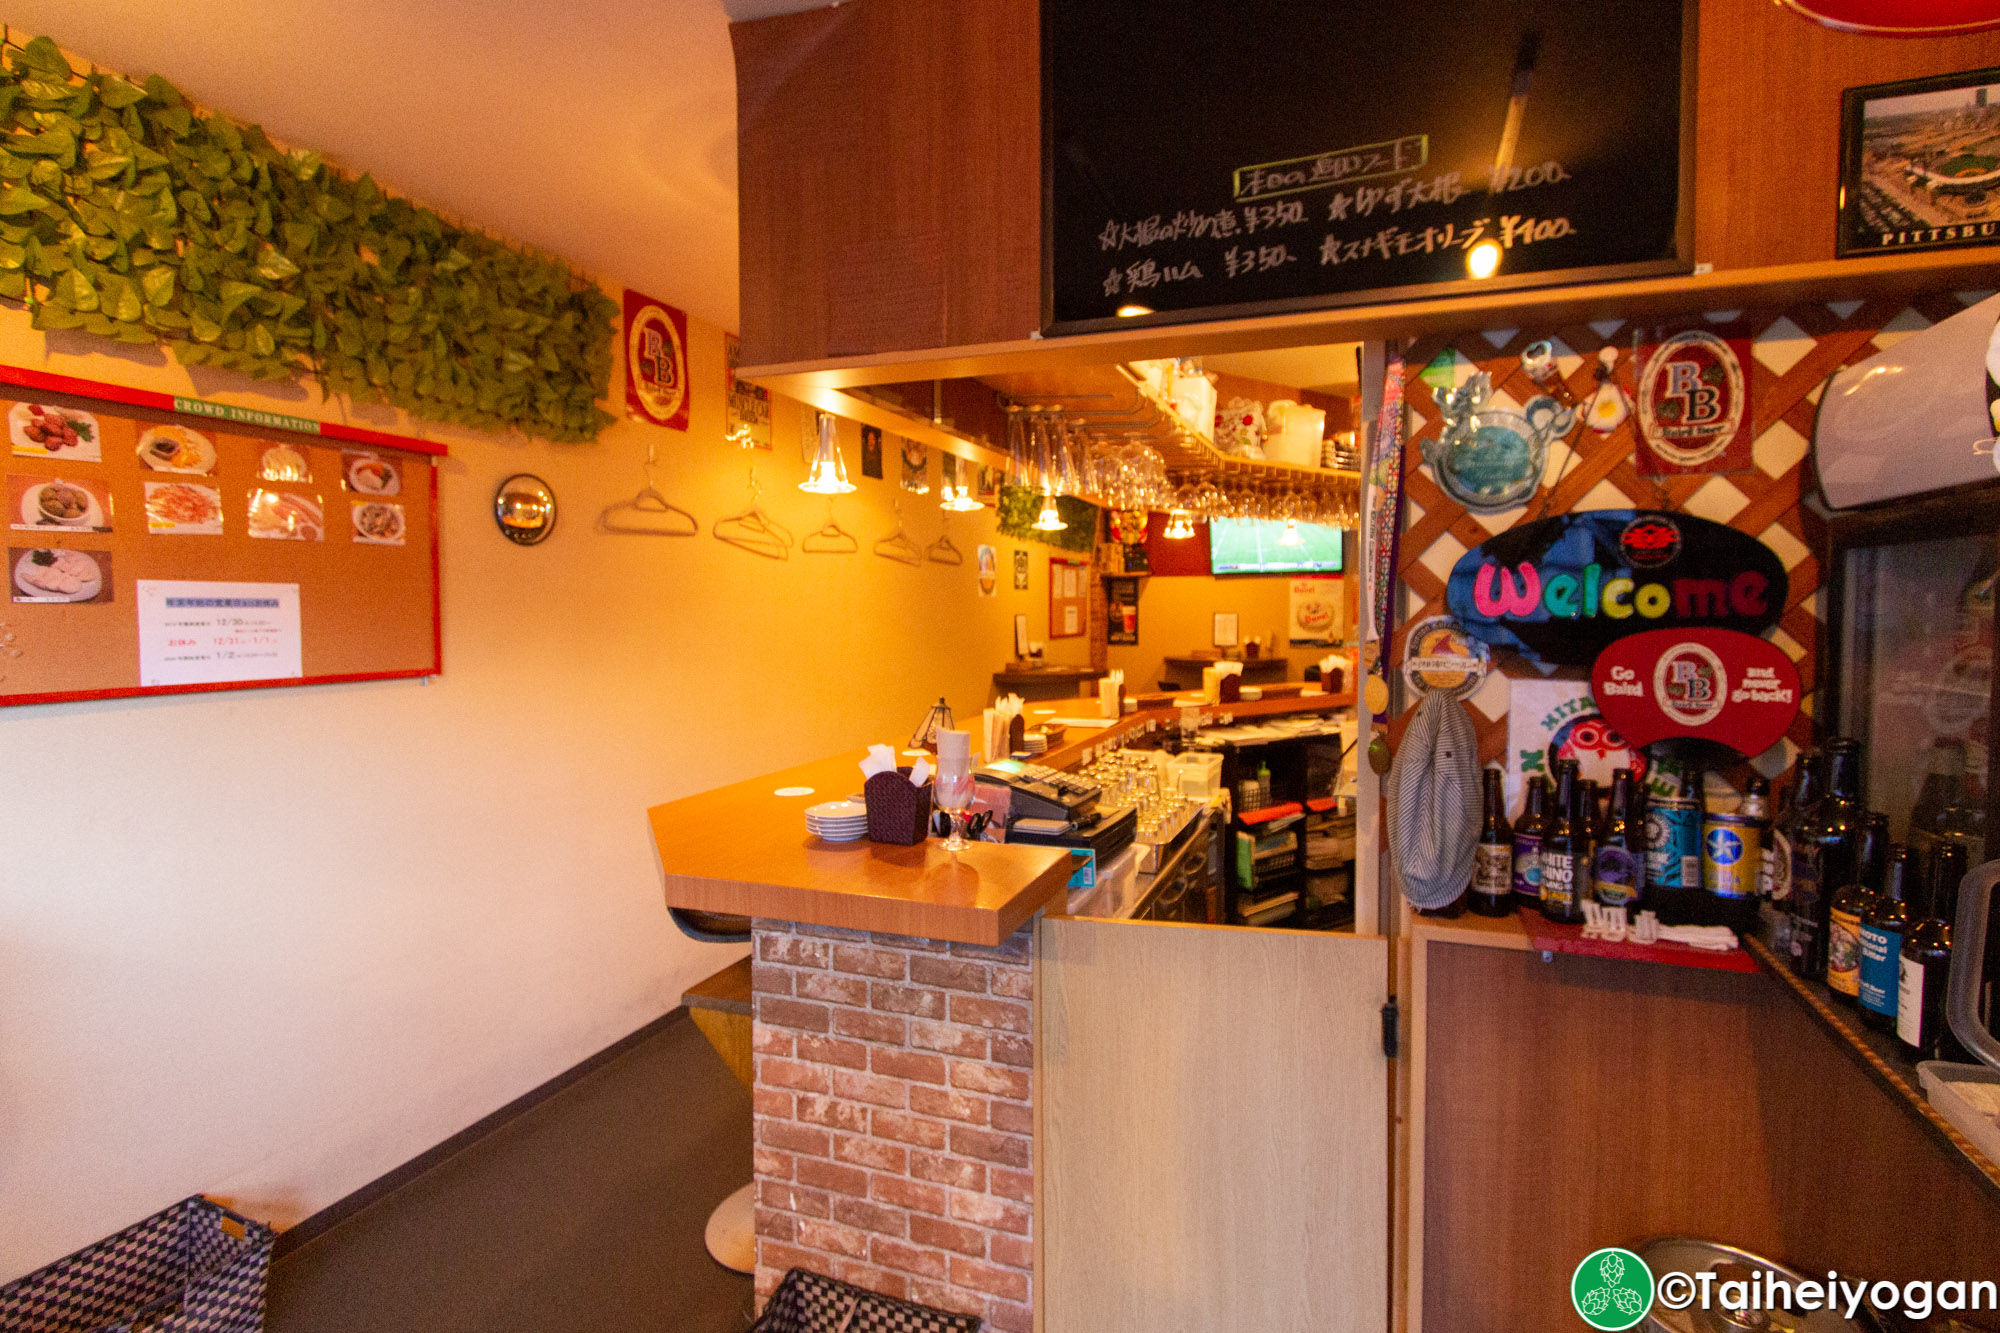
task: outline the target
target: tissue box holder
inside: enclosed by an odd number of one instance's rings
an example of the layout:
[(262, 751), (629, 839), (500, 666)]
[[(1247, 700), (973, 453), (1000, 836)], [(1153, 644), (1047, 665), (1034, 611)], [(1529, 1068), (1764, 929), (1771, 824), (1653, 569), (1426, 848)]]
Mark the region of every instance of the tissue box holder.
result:
[(893, 774), (885, 772), (870, 776), (864, 784), (868, 837), (873, 842), (908, 846), (923, 842), (927, 836), (933, 800), (933, 784), (928, 781), (920, 788), (913, 786), (908, 779), (910, 770), (905, 766)]

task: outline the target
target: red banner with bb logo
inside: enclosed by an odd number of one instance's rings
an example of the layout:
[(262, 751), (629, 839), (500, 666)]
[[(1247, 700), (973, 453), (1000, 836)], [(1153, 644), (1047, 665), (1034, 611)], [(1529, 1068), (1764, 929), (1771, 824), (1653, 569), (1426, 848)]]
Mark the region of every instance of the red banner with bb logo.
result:
[(1688, 628), (1647, 631), (1616, 641), (1599, 655), (1592, 669), (1592, 694), (1603, 717), (1635, 746), (1681, 736), (1721, 743), (1748, 757), (1761, 753), (1782, 738), (1801, 708), (1801, 686), (1796, 667), (1785, 653), (1759, 636), (1723, 629)]

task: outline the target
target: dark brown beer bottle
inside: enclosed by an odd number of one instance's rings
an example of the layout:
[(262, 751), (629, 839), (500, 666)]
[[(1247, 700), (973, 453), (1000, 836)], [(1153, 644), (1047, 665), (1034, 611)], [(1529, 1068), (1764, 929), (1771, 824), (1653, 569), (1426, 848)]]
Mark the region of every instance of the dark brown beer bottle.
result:
[(1514, 841), (1512, 828), (1504, 813), (1503, 773), (1500, 769), (1488, 767), (1483, 774), (1483, 819), (1475, 854), (1473, 883), (1468, 905), (1476, 914), (1497, 917), (1509, 915), (1513, 910), (1513, 882)]
[(1858, 1004), (1860, 982), (1862, 922), (1875, 908), (1886, 870), (1889, 839), (1887, 815), (1873, 811), (1865, 817), (1849, 881), (1835, 894), (1830, 906), (1826, 983), (1836, 1000), (1849, 1004)]
[(1959, 1048), (1950, 1034), (1945, 1016), (1946, 981), (1953, 949), (1953, 920), (1956, 914), (1959, 884), (1966, 871), (1966, 850), (1961, 844), (1945, 843), (1936, 847), (1932, 854), (1926, 914), (1909, 931), (1901, 951), (1896, 1028), (1898, 1037), (1913, 1060), (1951, 1058)]
[[(1559, 762), (1556, 789), (1544, 830), (1540, 854), (1542, 874), (1540, 910), (1548, 920), (1560, 923), (1580, 923), (1584, 918), (1577, 890), (1579, 865), (1576, 824), (1581, 815), (1581, 791), (1576, 762), (1567, 760)], [(1589, 839), (1586, 832), (1581, 840), (1587, 847)]]

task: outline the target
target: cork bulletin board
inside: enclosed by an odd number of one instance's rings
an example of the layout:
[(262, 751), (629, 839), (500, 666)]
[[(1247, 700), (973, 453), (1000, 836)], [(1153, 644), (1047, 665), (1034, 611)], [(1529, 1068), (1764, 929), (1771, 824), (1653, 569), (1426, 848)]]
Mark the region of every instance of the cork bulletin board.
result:
[[(1405, 519), (1397, 569), (1399, 622), (1390, 660), (1400, 665), (1409, 625), (1446, 611), (1446, 581), (1463, 552), (1530, 518), (1577, 511), (1619, 508), (1654, 508), (1686, 513), (1723, 523), (1761, 541), (1778, 555), (1789, 576), (1788, 600), (1778, 624), (1764, 636), (1794, 661), (1805, 689), (1804, 704), (1788, 735), (1757, 767), (1776, 781), (1811, 738), (1818, 662), (1823, 649), (1822, 523), (1800, 500), (1808, 489), (1810, 442), (1819, 389), (1829, 374), (1965, 308), (1960, 296), (1944, 293), (1914, 301), (1848, 301), (1686, 318), (1663, 326), (1723, 329), (1749, 337), (1751, 354), (1745, 361), (1754, 433), (1751, 468), (1730, 475), (1642, 476), (1636, 467), (1637, 423), (1631, 419), (1606, 436), (1580, 426), (1551, 449), (1542, 485), (1524, 507), (1498, 514), (1474, 515), (1442, 491), (1423, 460), (1422, 443), (1441, 432), (1443, 417), (1421, 372), (1444, 357), (1460, 383), (1477, 369), (1490, 373), (1495, 392), (1519, 405), (1540, 392), (1519, 365), (1522, 349), (1542, 337), (1561, 343), (1563, 380), (1580, 401), (1591, 395), (1596, 352), (1608, 343), (1629, 351), (1635, 329), (1618, 320), (1556, 328), (1499, 330), (1419, 339), (1406, 349)], [(1493, 682), (1468, 701), (1484, 762), (1506, 759), (1510, 678), (1537, 679), (1543, 673), (1518, 659), (1507, 659)], [(1564, 669), (1559, 677), (1587, 679), (1587, 672)], [(1621, 372), (1631, 388), (1629, 363), (1621, 356)]]
[(0, 606), (0, 705), (428, 675), (440, 670), (435, 456), (442, 447), (419, 441), (65, 379), (62, 387), (103, 392), (46, 392), (54, 377), (0, 368), (0, 483), (8, 597)]

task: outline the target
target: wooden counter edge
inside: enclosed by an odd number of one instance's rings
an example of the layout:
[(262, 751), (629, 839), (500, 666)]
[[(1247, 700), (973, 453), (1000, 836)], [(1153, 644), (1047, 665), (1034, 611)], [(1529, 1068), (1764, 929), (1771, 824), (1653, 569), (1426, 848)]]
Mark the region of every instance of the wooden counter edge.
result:
[(664, 897), (669, 906), (773, 920), (998, 948), (1050, 902), (1063, 903), (1073, 869), (1067, 856), (1053, 862), (998, 907), (931, 902), (851, 892), (702, 877), (664, 872)]

